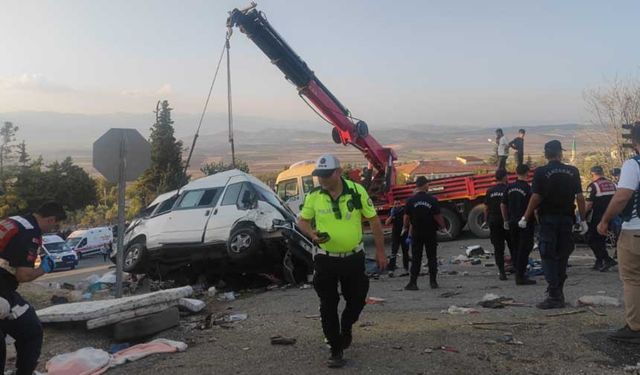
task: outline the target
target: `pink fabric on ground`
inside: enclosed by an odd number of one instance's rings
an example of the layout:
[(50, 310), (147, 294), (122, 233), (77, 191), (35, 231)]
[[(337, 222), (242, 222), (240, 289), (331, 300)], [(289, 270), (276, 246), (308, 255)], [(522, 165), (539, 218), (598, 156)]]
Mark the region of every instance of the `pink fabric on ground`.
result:
[(148, 343), (140, 344), (131, 347), (111, 355), (101, 349), (89, 348), (83, 348), (74, 352), (55, 356), (46, 363), (47, 375), (99, 375), (104, 373), (110, 368), (129, 362), (137, 360), (156, 353), (168, 353), (186, 350), (187, 346), (185, 343), (164, 339), (157, 339)]

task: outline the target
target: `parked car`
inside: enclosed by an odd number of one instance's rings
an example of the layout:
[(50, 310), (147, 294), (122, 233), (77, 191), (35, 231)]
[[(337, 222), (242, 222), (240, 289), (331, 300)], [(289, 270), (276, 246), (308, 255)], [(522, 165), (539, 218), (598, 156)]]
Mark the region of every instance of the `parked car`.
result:
[(78, 263), (78, 258), (76, 254), (65, 242), (59, 235), (43, 235), (42, 238), (43, 242), (40, 251), (40, 255), (49, 255), (55, 263), (55, 269), (66, 268), (74, 269)]
[(295, 216), (269, 187), (253, 176), (237, 169), (219, 173), (190, 182), (179, 190), (163, 194), (154, 200), (137, 219), (133, 220), (127, 228), (124, 237), (124, 268), (125, 272), (144, 273), (152, 277), (193, 282), (200, 274), (219, 275), (234, 273), (280, 273), (287, 279), (295, 278), (296, 267), (307, 267), (311, 262), (311, 253), (307, 250), (291, 251), (291, 247), (298, 246), (283, 235), (282, 228), (274, 227), (274, 222), (295, 222)]
[(113, 240), (113, 234), (110, 227), (97, 227), (84, 230), (77, 230), (71, 233), (67, 238), (66, 243), (77, 255), (80, 260), (82, 257), (91, 254), (99, 254), (104, 249), (109, 249)]

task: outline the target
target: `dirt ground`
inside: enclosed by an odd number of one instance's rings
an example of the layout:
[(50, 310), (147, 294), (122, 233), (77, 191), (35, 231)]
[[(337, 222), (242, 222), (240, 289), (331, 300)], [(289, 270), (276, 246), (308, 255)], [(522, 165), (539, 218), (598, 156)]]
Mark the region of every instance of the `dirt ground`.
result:
[[(619, 374), (624, 366), (640, 362), (639, 347), (616, 344), (606, 340), (607, 333), (623, 325), (623, 307), (596, 307), (595, 312), (574, 305), (577, 298), (584, 295), (606, 295), (622, 300), (622, 292), (617, 270), (603, 273), (590, 270), (593, 260), (590, 249), (579, 246), (572, 256), (565, 295), (573, 306), (561, 310), (541, 311), (532, 306), (543, 298), (546, 285), (541, 276), (535, 277), (539, 284), (532, 286), (516, 286), (512, 275), (508, 281), (498, 281), (496, 268), (482, 265), (450, 265), (449, 258), (462, 254), (464, 246), (479, 244), (490, 250), (489, 240), (467, 239), (440, 244), (439, 255), (444, 263), (440, 266), (439, 289), (429, 290), (427, 276), (418, 280), (422, 290), (411, 292), (402, 290), (408, 277), (382, 277), (371, 281), (369, 296), (383, 298), (384, 303), (367, 305), (354, 330), (354, 344), (346, 352), (347, 366), (339, 371), (326, 368), (325, 363), (328, 353), (321, 331), (317, 297), (313, 289), (286, 288), (262, 292), (240, 292), (240, 299), (225, 303), (207, 297), (207, 312), (184, 318), (180, 326), (155, 336), (184, 341), (190, 346), (184, 353), (156, 355), (110, 370), (114, 374), (321, 374), (334, 372), (384, 374), (490, 374), (497, 373), (534, 374)], [(54, 355), (90, 346), (108, 349), (113, 342), (108, 329), (87, 332), (80, 327), (47, 325), (40, 369)], [(197, 326), (208, 313), (219, 314), (248, 313), (247, 320), (201, 330)], [(511, 297), (527, 306), (486, 309), (476, 304), (488, 293)], [(478, 314), (452, 315), (441, 313), (452, 305), (477, 308)], [(276, 335), (297, 338), (293, 346), (273, 346), (269, 338)], [(578, 313), (553, 317), (547, 315), (573, 311)]]

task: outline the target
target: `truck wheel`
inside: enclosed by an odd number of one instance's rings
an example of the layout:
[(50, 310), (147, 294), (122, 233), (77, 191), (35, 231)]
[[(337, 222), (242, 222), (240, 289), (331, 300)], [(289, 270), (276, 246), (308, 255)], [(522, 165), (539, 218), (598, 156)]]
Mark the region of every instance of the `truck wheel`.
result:
[(484, 212), (485, 206), (484, 204), (479, 204), (474, 207), (470, 212), (468, 216), (468, 224), (469, 228), (473, 234), (479, 238), (490, 238), (490, 233), (488, 225), (489, 224), (485, 224)]
[(144, 259), (146, 255), (146, 248), (142, 242), (136, 242), (127, 248), (124, 255), (123, 269), (125, 273), (126, 272), (143, 273), (137, 271), (142, 271), (142, 267), (144, 263)]
[(250, 226), (241, 226), (235, 228), (232, 230), (227, 243), (227, 252), (230, 259), (234, 261), (242, 261), (247, 259), (256, 254), (260, 246), (260, 237), (257, 230)]
[(438, 242), (444, 242), (454, 240), (459, 236), (462, 228), (462, 221), (459, 215), (454, 211), (446, 207), (441, 208), (441, 213), (444, 219), (445, 223), (445, 230), (438, 232)]

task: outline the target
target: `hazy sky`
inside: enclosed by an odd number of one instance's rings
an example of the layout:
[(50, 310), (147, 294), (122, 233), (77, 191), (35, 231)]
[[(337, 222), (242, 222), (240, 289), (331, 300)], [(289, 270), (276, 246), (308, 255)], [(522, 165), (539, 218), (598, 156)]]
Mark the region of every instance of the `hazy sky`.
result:
[[(410, 124), (421, 123), (481, 125), (580, 122), (587, 119), (582, 98), (582, 90), (604, 85), (617, 77), (637, 77), (640, 61), (640, 51), (637, 47), (637, 18), (640, 13), (640, 1), (625, 1), (383, 1), (337, 0), (311, 1), (262, 0), (257, 3), (270, 22), (353, 114), (373, 124)], [(78, 113), (151, 112), (157, 100), (167, 98), (178, 112), (200, 112), (224, 39), (227, 11), (248, 4), (244, 1), (142, 1), (0, 0), (0, 112), (41, 110)], [(236, 30), (231, 41), (234, 108), (237, 114), (281, 119), (310, 120), (315, 116), (298, 98), (295, 90), (248, 38)], [(226, 112), (224, 70), (214, 94), (213, 112)]]

